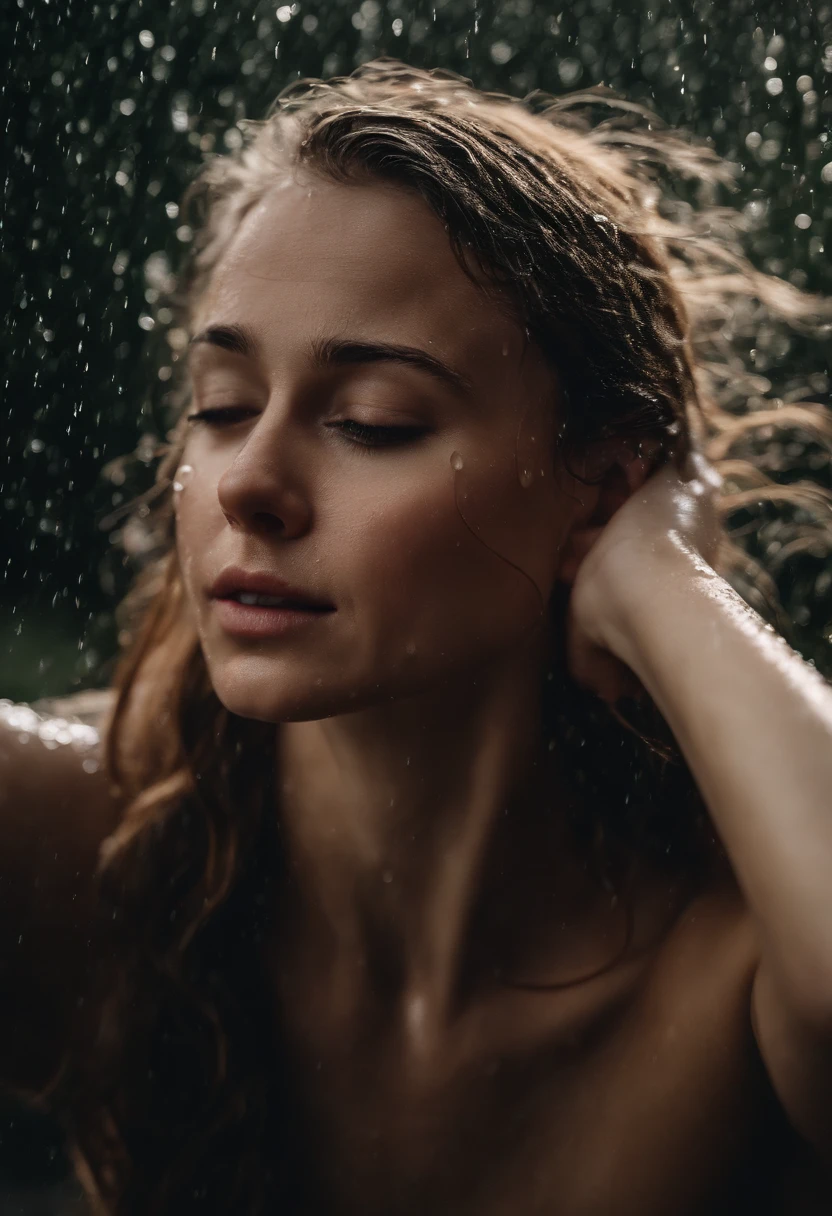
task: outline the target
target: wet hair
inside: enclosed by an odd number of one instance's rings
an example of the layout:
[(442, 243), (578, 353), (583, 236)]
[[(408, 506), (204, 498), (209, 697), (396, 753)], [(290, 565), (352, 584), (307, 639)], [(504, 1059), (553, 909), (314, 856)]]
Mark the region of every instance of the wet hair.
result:
[[(754, 268), (743, 253), (744, 218), (722, 202), (734, 175), (709, 147), (665, 129), (655, 115), (598, 89), (558, 98), (535, 94), (523, 101), (477, 90), (450, 71), (423, 71), (383, 58), (333, 80), (300, 80), (285, 88), (263, 121), (245, 123), (242, 147), (208, 160), (184, 197), (183, 212), (195, 235), (172, 298), (174, 359), (216, 267), (247, 213), (283, 177), (306, 172), (346, 186), (381, 181), (418, 193), (444, 225), (461, 267), (510, 312), (557, 371), (561, 423), (556, 456), (567, 462), (597, 438), (660, 439), (665, 457), (682, 463), (696, 445), (722, 472), (725, 531), (715, 565), (764, 616), (783, 626), (774, 579), (732, 536), (728, 526), (746, 507), (768, 500), (781, 504), (789, 550), (830, 545), (829, 495), (810, 481), (781, 486), (766, 475), (764, 454), (781, 430), (797, 428), (821, 445), (832, 446), (832, 428), (822, 405), (766, 399), (770, 386), (741, 356), (751, 337), (792, 327), (810, 333), (830, 319), (829, 306)], [(78, 1172), (101, 1211), (123, 1216), (300, 1210), (297, 1186), (304, 1160), (291, 1077), (261, 953), (282, 866), (274, 810), (274, 729), (233, 716), (216, 698), (186, 605), (174, 545), (171, 483), (185, 437), (177, 423), (158, 470), (155, 508), (143, 525), (149, 559), (126, 608), (127, 644), (115, 677), (116, 703), (107, 732), (108, 765), (125, 807), (121, 824), (102, 849), (99, 878), (110, 943), (99, 967), (96, 1009), (55, 1102), (71, 1134)], [(697, 879), (721, 858), (700, 794), (664, 722), (650, 702), (610, 708), (572, 683), (561, 661), (545, 677), (549, 730), (585, 800), (574, 834), (613, 886), (635, 854)], [(183, 376), (177, 401), (184, 405), (189, 387)]]

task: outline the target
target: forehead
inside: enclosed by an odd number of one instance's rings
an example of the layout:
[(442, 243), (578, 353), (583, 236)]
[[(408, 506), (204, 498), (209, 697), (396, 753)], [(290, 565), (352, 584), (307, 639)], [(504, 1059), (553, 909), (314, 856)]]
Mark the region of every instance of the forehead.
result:
[(218, 323), (243, 323), (252, 326), (264, 348), (285, 351), (293, 338), (303, 344), (311, 337), (344, 336), (419, 344), (461, 366), (479, 379), (505, 375), (530, 359), (523, 331), (492, 298), (488, 298), (459, 266), (442, 223), (416, 193), (381, 183), (343, 185), (312, 178), (280, 182), (249, 212), (219, 262), (196, 312), (195, 329)]

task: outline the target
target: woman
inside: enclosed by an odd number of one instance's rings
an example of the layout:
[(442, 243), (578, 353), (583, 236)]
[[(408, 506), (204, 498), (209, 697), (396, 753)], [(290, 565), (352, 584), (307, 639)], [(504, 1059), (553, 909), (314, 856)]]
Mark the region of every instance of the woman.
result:
[[(832, 1019), (832, 691), (730, 586), (730, 572), (764, 610), (773, 585), (729, 540), (721, 520), (745, 502), (782, 492), (747, 460), (751, 427), (789, 421), (829, 443), (830, 426), (819, 406), (741, 413), (751, 380), (731, 354), (731, 327), (819, 320), (823, 306), (749, 267), (725, 211), (662, 200), (660, 168), (714, 185), (726, 171), (713, 156), (632, 117), (591, 124), (582, 113), (603, 94), (567, 99), (542, 111), (385, 59), (340, 80), (291, 85), (238, 153), (209, 162), (188, 197), (197, 237), (177, 301), (183, 410), (161, 467), (149, 539), (159, 550), (139, 581), (100, 759), (82, 731), (6, 708), (3, 838), (7, 991), (2, 1075), (63, 1119), (86, 1190), (102, 1212), (684, 1214), (805, 1211), (831, 1145)], [(824, 495), (805, 485), (788, 491), (828, 529)]]

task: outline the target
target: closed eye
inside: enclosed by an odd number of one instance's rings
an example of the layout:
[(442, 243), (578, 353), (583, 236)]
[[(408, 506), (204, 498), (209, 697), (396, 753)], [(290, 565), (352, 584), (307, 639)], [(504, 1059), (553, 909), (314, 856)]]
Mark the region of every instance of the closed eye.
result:
[(346, 419), (325, 424), (341, 432), (351, 443), (366, 447), (388, 447), (406, 444), (424, 435), (428, 428), (416, 425), (404, 426), (388, 426), (364, 424), (352, 419)]
[(234, 405), (206, 408), (187, 415), (187, 421), (216, 427), (227, 426), (242, 421), (255, 415), (257, 411), (251, 407)]
[[(370, 448), (391, 447), (405, 444), (423, 436), (428, 428), (416, 425), (402, 426), (389, 426), (365, 424), (352, 419), (344, 419), (327, 423), (327, 427), (337, 430), (350, 442), (356, 445)], [(187, 415), (187, 421), (215, 428), (229, 427), (254, 417), (258, 412), (255, 408), (242, 405), (229, 405), (202, 409)]]

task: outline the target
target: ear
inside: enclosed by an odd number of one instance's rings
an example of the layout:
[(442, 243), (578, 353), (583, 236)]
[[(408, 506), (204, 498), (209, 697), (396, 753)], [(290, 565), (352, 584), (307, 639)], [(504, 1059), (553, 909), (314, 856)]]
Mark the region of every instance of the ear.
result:
[(652, 471), (651, 461), (639, 454), (637, 441), (616, 440), (599, 441), (589, 446), (576, 469), (595, 483), (587, 486), (575, 479), (573, 492), (580, 505), (576, 507), (567, 533), (561, 547), (557, 580), (572, 585), (583, 560), (607, 523), (636, 490), (640, 488)]

